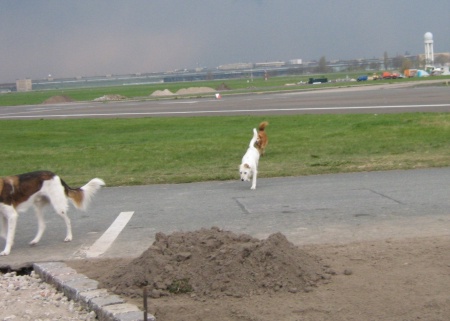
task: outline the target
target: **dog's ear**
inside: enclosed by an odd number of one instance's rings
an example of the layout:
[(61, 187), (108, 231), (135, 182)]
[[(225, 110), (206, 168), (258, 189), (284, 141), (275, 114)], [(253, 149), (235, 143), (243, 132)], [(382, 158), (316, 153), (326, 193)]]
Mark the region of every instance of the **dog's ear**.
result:
[(250, 167), (246, 162), (244, 165), (245, 168), (250, 168)]

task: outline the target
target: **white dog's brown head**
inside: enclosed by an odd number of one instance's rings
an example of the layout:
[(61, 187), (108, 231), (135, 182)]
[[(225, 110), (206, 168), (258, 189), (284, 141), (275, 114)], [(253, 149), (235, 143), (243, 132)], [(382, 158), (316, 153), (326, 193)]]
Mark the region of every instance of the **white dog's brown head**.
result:
[(250, 181), (250, 180), (252, 177), (252, 170), (250, 166), (246, 163), (242, 164), (241, 164), (239, 168), (240, 176), (241, 181)]

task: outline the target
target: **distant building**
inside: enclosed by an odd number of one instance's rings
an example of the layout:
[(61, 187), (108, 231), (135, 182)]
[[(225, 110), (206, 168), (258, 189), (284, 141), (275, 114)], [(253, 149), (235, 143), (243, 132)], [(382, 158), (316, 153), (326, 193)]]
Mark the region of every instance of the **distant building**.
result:
[(231, 70), (246, 69), (250, 69), (254, 68), (254, 64), (252, 63), (234, 63), (230, 64), (221, 65), (216, 69), (223, 70)]
[(22, 92), (31, 91), (32, 89), (32, 80), (30, 79), (21, 79), (16, 81), (16, 91), (18, 92)]
[(281, 67), (286, 65), (286, 62), (282, 61), (275, 61), (271, 62), (262, 62), (256, 63), (254, 64), (255, 68), (272, 68)]
[(431, 32), (426, 32), (424, 36), (425, 54), (425, 62), (426, 66), (433, 66), (434, 64), (434, 57), (433, 40), (433, 36)]
[(288, 61), (288, 64), (293, 65), (302, 65), (302, 59), (292, 59)]

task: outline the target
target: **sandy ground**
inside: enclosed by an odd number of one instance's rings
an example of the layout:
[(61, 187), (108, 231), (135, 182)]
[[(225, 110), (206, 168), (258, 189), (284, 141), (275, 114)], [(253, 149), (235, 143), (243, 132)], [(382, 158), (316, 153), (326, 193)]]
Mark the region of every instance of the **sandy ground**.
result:
[[(300, 320), (347, 320), (363, 321), (376, 320), (450, 320), (450, 235), (423, 238), (393, 239), (345, 244), (326, 244), (295, 247), (280, 234), (261, 240), (231, 235), (229, 242), (206, 231), (197, 231), (195, 243), (192, 235), (160, 236), (153, 246), (138, 258), (130, 260), (76, 261), (68, 263), (80, 272), (100, 281), (106, 287), (125, 297), (143, 309), (142, 289), (145, 284), (153, 298), (148, 298), (149, 310), (157, 319), (166, 321), (227, 320), (289, 321)], [(171, 280), (183, 275), (191, 278), (192, 292), (174, 294), (165, 275)], [(183, 273), (203, 274), (198, 278)], [(265, 282), (258, 278), (259, 273), (264, 276)], [(187, 244), (187, 248), (179, 247), (181, 243)], [(199, 270), (199, 260), (204, 268)], [(214, 269), (214, 265), (219, 273), (213, 274)], [(223, 266), (231, 266), (229, 271)], [(297, 273), (297, 281), (292, 273)]]

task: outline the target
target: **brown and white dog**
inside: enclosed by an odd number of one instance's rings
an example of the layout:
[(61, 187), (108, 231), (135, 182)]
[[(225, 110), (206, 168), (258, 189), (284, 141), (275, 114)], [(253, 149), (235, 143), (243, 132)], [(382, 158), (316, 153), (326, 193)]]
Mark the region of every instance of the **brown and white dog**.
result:
[(255, 146), (258, 150), (261, 156), (263, 156), (265, 153), (265, 149), (268, 143), (268, 139), (267, 135), (265, 131), (265, 128), (269, 123), (266, 121), (259, 123), (258, 131), (258, 138)]
[(32, 206), (34, 206), (38, 223), (38, 230), (36, 236), (29, 244), (33, 245), (39, 242), (45, 230), (45, 223), (41, 209), (50, 203), (58, 215), (64, 219), (66, 226), (66, 236), (64, 241), (68, 242), (72, 240), (72, 234), (71, 223), (67, 213), (69, 207), (68, 202), (69, 198), (78, 209), (85, 210), (93, 196), (101, 187), (105, 185), (104, 181), (98, 178), (94, 178), (81, 188), (71, 188), (57, 175), (49, 171), (37, 171), (28, 173), (0, 178), (0, 213), (2, 220), (2, 226), (0, 236), (6, 239), (5, 249), (0, 254), (1, 256), (9, 255), (14, 242), (15, 233), (18, 216), (18, 212), (25, 212)]

